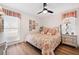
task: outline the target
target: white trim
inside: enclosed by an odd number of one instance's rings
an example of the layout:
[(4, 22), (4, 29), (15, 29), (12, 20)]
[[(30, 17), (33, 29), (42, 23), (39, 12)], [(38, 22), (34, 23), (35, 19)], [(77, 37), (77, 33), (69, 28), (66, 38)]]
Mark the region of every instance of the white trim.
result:
[(17, 44), (25, 41), (23, 40), (17, 40), (19, 41), (15, 41), (7, 43), (7, 47), (8, 46), (12, 45)]

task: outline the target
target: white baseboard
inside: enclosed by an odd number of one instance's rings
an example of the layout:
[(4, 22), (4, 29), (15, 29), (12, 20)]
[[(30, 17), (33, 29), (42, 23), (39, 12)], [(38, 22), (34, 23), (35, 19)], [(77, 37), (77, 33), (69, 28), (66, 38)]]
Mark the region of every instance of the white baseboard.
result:
[(19, 41), (15, 41), (7, 43), (7, 47), (8, 46), (20, 43), (24, 42), (24, 40), (17, 40)]

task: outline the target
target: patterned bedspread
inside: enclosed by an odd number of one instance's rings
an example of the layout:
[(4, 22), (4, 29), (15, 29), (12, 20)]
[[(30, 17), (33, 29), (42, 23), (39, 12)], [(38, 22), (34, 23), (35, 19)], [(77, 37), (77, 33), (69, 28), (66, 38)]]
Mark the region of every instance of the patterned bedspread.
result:
[(42, 34), (38, 33), (32, 33), (28, 35), (27, 36), (27, 42), (31, 43), (33, 45), (38, 48), (42, 50), (42, 54), (45, 52), (43, 51), (47, 51), (51, 50), (53, 53), (54, 55), (54, 52), (53, 52), (58, 45), (59, 45), (61, 41), (60, 36), (60, 34), (57, 34), (53, 36), (49, 35)]

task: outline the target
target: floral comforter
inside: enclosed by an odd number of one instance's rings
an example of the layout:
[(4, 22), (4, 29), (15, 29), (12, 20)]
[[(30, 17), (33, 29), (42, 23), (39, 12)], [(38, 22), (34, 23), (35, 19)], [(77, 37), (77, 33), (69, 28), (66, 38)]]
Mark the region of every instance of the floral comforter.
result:
[[(38, 33), (32, 33), (28, 35), (27, 36), (27, 42), (31, 43), (33, 45), (38, 48), (42, 50), (42, 54), (44, 50), (49, 50), (50, 48), (50, 50), (54, 51), (56, 47), (60, 44), (61, 40), (60, 38), (60, 34), (57, 34), (53, 36), (49, 35), (42, 34)], [(46, 49), (46, 47), (47, 47), (47, 48)], [(53, 52), (53, 53), (54, 53), (55, 52)]]

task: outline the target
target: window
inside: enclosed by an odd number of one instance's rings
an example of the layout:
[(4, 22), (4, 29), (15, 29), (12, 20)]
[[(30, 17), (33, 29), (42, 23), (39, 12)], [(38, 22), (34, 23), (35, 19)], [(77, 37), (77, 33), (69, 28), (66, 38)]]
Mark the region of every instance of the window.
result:
[(20, 19), (16, 17), (9, 16), (5, 16), (3, 17), (4, 23), (4, 40), (8, 42), (10, 42), (15, 41), (20, 39), (19, 36), (20, 23)]

